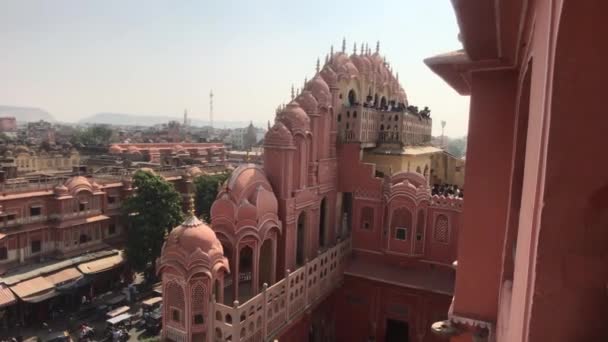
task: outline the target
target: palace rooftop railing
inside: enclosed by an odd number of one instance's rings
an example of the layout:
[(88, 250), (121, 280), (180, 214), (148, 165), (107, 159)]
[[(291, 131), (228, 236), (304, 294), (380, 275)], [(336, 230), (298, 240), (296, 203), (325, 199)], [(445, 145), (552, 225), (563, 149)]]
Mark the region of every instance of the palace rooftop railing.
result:
[[(262, 342), (271, 340), (287, 325), (298, 318), (325, 298), (337, 287), (341, 285), (345, 268), (351, 252), (351, 240), (349, 238), (321, 253), (315, 258), (293, 272), (287, 271), (286, 277), (269, 287), (264, 283), (262, 292), (243, 303), (236, 301), (232, 307), (211, 300), (207, 323), (207, 341), (219, 342), (228, 341)], [(167, 332), (167, 336), (174, 341), (185, 341), (186, 333), (171, 327)]]

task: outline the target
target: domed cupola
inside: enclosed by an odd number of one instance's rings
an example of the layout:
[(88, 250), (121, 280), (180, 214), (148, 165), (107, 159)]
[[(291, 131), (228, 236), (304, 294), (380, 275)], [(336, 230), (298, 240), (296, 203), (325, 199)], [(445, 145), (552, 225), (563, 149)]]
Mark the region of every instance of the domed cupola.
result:
[(306, 132), (310, 131), (310, 119), (306, 113), (301, 107), (298, 102), (292, 100), (278, 116), (278, 119), (285, 124), (286, 127), (292, 132), (300, 131), (302, 132)]
[(281, 122), (277, 121), (272, 128), (269, 129), (265, 135), (264, 142), (264, 146), (282, 146), (286, 147), (293, 146), (293, 137), (291, 133), (287, 127)]
[(331, 95), (330, 90), (328, 85), (319, 73), (307, 84), (306, 90), (310, 90), (312, 94), (316, 99), (321, 106), (329, 106), (331, 101)]
[(296, 99), (296, 100), (306, 112), (308, 114), (315, 114), (317, 113), (318, 101), (317, 101), (309, 90), (304, 90)]
[(209, 310), (208, 306), (212, 295), (222, 299), (224, 284), (224, 275), (229, 273), (229, 261), (224, 255), (222, 245), (212, 229), (194, 215), (194, 206), (191, 198), (190, 212), (185, 221), (180, 225), (174, 228), (168, 236), (162, 248), (161, 255), (157, 262), (157, 271), (162, 278), (163, 301), (163, 317), (172, 317), (163, 321), (162, 333), (163, 340), (190, 341), (202, 340), (209, 327), (208, 323), (212, 318), (208, 316)]
[(320, 73), (321, 76), (328, 85), (330, 87), (336, 87), (337, 85), (337, 75), (330, 65), (326, 64)]

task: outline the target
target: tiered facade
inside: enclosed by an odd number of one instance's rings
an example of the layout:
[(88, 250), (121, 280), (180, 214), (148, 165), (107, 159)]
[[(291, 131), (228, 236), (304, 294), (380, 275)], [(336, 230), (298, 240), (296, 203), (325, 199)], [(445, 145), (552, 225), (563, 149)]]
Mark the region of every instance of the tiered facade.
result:
[[(413, 172), (400, 172), (380, 178), (375, 177), (374, 165), (361, 163), (361, 149), (382, 144), (421, 144), (430, 140), (430, 120), (429, 116), (407, 113), (407, 96), (378, 50), (373, 54), (366, 46), (350, 55), (343, 52), (331, 53), (323, 67), (317, 65), (317, 73), (287, 106), (278, 109), (275, 122), (264, 137), (264, 167), (246, 163), (238, 167), (220, 191), (212, 207), (210, 225), (182, 226), (168, 236), (159, 265), (165, 294), (170, 287), (176, 294), (164, 297), (163, 338), (175, 341), (193, 341), (192, 318), (186, 303), (204, 303), (206, 315), (196, 327), (200, 341), (261, 341), (276, 337), (284, 341), (325, 340), (349, 340), (392, 335), (430, 342), (434, 337), (426, 333), (433, 319), (446, 313), (450, 300), (462, 199), (431, 196), (428, 176)], [(175, 273), (163, 271), (168, 253), (180, 247), (192, 255), (180, 263), (185, 275), (196, 264), (206, 281), (205, 293), (194, 293), (188, 277), (176, 278)], [(208, 247), (221, 244), (231, 275), (215, 278), (211, 264), (193, 262), (196, 257), (213, 253)], [(185, 231), (199, 244), (199, 249), (177, 235)], [(361, 309), (361, 304), (373, 307), (372, 315)], [(386, 326), (388, 321), (398, 323), (397, 329)], [(345, 295), (359, 298), (352, 302)], [(375, 274), (376, 266), (384, 271)], [(385, 291), (389, 296), (376, 296)]]

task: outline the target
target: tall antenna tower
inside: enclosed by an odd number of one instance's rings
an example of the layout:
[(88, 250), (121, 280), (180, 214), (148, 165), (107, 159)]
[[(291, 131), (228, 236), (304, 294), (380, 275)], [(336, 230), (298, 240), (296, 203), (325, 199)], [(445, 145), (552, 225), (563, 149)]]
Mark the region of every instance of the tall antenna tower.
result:
[(445, 139), (444, 130), (446, 125), (446, 121), (442, 120), (441, 123), (442, 132), (441, 135), (441, 147), (444, 148), (445, 146)]
[(214, 96), (212, 91), (211, 89), (209, 96), (209, 119), (211, 128), (213, 131), (213, 96)]

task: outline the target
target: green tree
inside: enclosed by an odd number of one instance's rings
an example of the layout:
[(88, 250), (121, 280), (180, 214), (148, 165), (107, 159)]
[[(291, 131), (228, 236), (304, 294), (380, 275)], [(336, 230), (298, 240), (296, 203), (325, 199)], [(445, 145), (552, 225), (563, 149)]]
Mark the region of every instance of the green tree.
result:
[(218, 192), (218, 184), (223, 184), (230, 176), (230, 172), (223, 172), (225, 173), (214, 174), (212, 175), (208, 174), (199, 176), (194, 180), (196, 197), (196, 211), (197, 215), (203, 218), (206, 222), (210, 222), (210, 210), (214, 200), (216, 199)]
[(94, 125), (78, 132), (74, 134), (72, 140), (72, 144), (76, 145), (81, 144), (87, 146), (102, 146), (110, 144), (110, 139), (112, 135), (112, 129), (105, 125)]
[(133, 177), (134, 194), (125, 201), (123, 208), (128, 228), (126, 250), (127, 261), (136, 272), (146, 271), (160, 255), (165, 233), (183, 222), (183, 217), (181, 196), (175, 189), (173, 185), (157, 175), (144, 171), (137, 171)]

